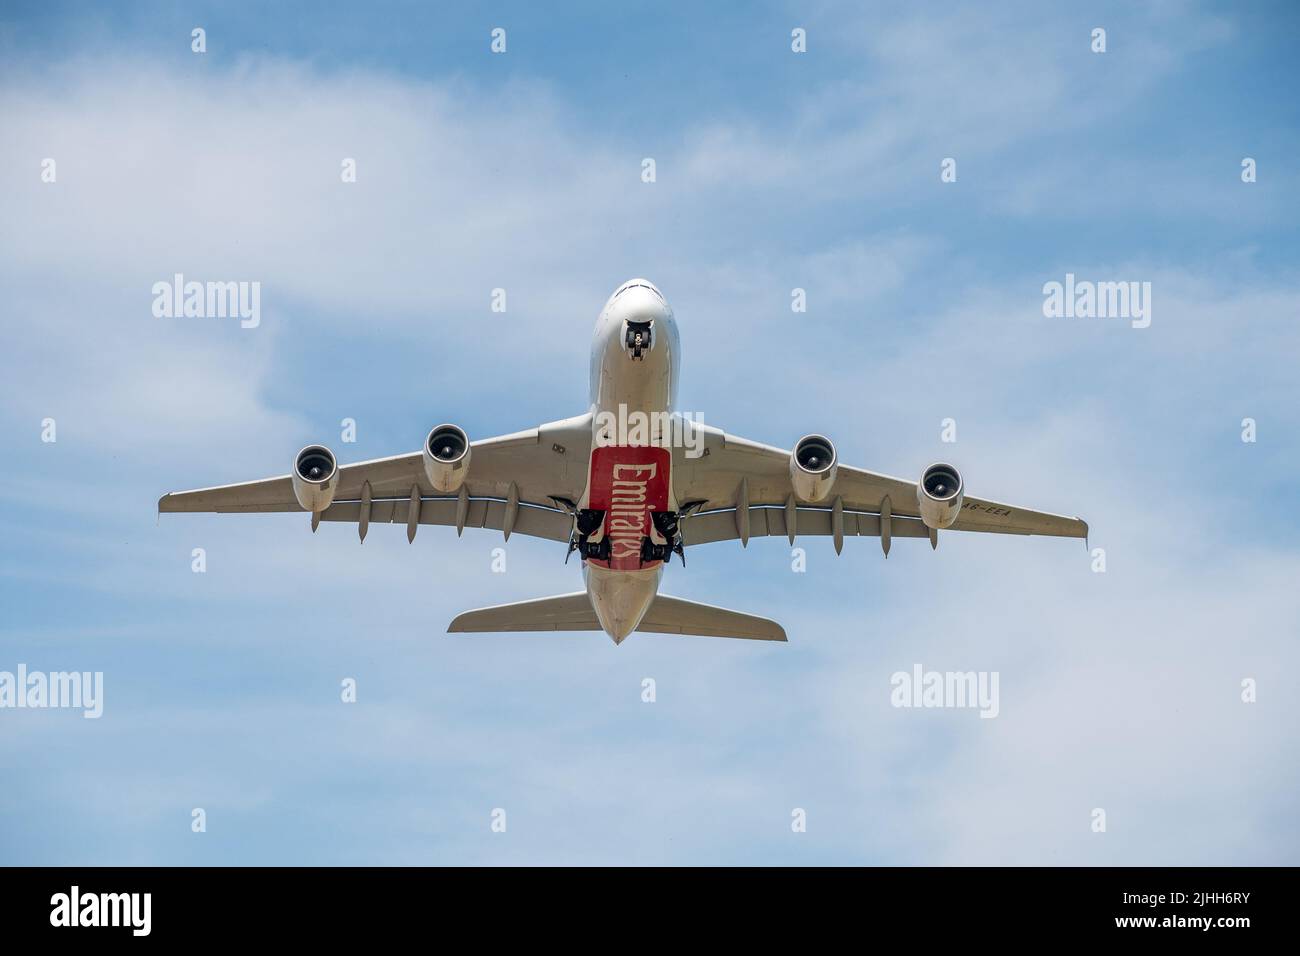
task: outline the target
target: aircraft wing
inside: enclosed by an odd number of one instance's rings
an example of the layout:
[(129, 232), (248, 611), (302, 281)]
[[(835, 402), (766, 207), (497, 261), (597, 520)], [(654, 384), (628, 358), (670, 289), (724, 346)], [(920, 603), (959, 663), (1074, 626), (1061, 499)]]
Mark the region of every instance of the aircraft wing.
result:
[[(321, 521), (355, 521), (363, 537), (370, 523), (407, 524), (409, 538), (418, 524), (489, 528), (564, 542), (569, 540), (573, 519), (552, 500), (553, 496), (578, 501), (584, 488), (591, 440), (590, 416), (581, 416), (508, 435), (472, 442), (470, 474), (462, 487), (463, 496), (437, 493), (425, 474), (421, 451), (341, 466), (333, 503), (319, 515)], [(166, 494), (158, 502), (158, 512), (204, 512), (221, 513), (304, 512), (295, 496), (290, 474), (255, 481)]]
[[(838, 545), (843, 536), (918, 537), (935, 539), (920, 519), (917, 483), (839, 464), (830, 494), (817, 506), (795, 501), (789, 471), (790, 451), (732, 436), (716, 428), (701, 426), (692, 454), (690, 444), (674, 449), (674, 487), (678, 503), (701, 502), (696, 513), (680, 522), (685, 545), (772, 535), (806, 534), (835, 536)], [(1089, 528), (1083, 520), (966, 495), (952, 530), (980, 532), (1086, 538)]]

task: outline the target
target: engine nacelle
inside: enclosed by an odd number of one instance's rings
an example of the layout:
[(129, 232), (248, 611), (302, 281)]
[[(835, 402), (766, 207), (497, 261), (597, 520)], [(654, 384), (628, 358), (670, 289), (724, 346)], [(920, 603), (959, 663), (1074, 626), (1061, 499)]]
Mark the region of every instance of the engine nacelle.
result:
[(466, 432), (455, 425), (443, 424), (432, 429), (426, 439), (423, 449), (423, 458), (426, 475), (435, 489), (443, 493), (451, 493), (459, 490), (466, 478), (472, 450)]
[(937, 463), (925, 469), (917, 486), (917, 494), (921, 519), (926, 526), (932, 529), (948, 528), (956, 521), (963, 502), (964, 488), (960, 474), (951, 464)]
[(798, 499), (811, 503), (820, 502), (829, 496), (836, 477), (837, 457), (833, 443), (822, 435), (807, 435), (797, 442), (791, 454), (789, 468), (793, 489)]
[(311, 445), (302, 449), (295, 458), (292, 476), (292, 483), (295, 496), (303, 508), (314, 513), (323, 512), (332, 502), (337, 488), (339, 473), (336, 458), (329, 449), (321, 445)]

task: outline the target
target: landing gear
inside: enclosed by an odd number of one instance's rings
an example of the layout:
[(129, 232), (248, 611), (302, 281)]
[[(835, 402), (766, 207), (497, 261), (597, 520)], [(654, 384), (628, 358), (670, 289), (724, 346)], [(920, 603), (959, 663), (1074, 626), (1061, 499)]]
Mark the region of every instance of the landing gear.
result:
[(630, 321), (626, 322), (625, 346), (633, 360), (643, 360), (643, 353), (652, 347), (652, 331), (653, 321)]
[(611, 555), (611, 545), (608, 538), (603, 538), (597, 542), (581, 541), (575, 546), (583, 559), (604, 561), (609, 562)]
[[(569, 540), (565, 560), (566, 565), (574, 550), (584, 559), (608, 562), (611, 558), (612, 545), (608, 535), (595, 542), (590, 538), (604, 526), (606, 511), (593, 509), (580, 509), (570, 499), (551, 497), (557, 506), (573, 517), (574, 527)], [(655, 561), (668, 562), (674, 553), (679, 556), (685, 568), (684, 542), (680, 529), (680, 519), (692, 514), (704, 505), (704, 501), (686, 502), (679, 511), (650, 511), (653, 529), (665, 543), (660, 544), (650, 535), (643, 536), (639, 555), (640, 565)]]
[(639, 559), (642, 566), (648, 562), (655, 561), (668, 561), (673, 553), (681, 555), (683, 566), (685, 566), (684, 551), (679, 540), (676, 544), (656, 544), (650, 536), (645, 536), (642, 540), (642, 544)]
[(575, 531), (571, 536), (565, 560), (566, 565), (570, 555), (576, 550), (583, 559), (609, 560), (611, 549), (609, 538), (603, 538), (597, 542), (589, 541), (590, 536), (598, 530), (604, 522), (605, 514), (603, 510), (579, 509), (573, 511), (575, 522)]
[(657, 544), (650, 535), (643, 537), (640, 554), (640, 562), (643, 566), (648, 561), (668, 561), (674, 553), (679, 555), (685, 568), (685, 558), (682, 538), (679, 531), (678, 512), (651, 512), (653, 526), (665, 540), (666, 544)]

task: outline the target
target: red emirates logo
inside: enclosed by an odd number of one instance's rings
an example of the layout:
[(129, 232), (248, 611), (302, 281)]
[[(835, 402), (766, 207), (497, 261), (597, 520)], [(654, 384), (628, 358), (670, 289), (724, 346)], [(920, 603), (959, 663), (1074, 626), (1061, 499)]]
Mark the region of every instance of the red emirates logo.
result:
[(592, 453), (589, 508), (606, 512), (604, 531), (612, 549), (609, 562), (595, 561), (591, 563), (617, 570), (632, 570), (659, 565), (659, 561), (640, 562), (641, 544), (652, 528), (651, 511), (667, 511), (671, 455), (669, 449), (646, 446), (608, 446), (596, 448)]

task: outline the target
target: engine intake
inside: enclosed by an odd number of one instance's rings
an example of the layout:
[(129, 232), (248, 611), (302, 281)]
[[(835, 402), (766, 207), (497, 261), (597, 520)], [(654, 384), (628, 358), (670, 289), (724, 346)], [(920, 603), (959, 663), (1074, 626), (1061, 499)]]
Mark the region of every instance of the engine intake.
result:
[(918, 505), (923, 523), (931, 529), (949, 528), (956, 520), (963, 502), (964, 486), (959, 472), (951, 464), (937, 463), (925, 469), (917, 486)]
[(423, 449), (423, 458), (426, 475), (435, 489), (443, 494), (459, 491), (467, 475), (472, 451), (468, 437), (464, 430), (452, 424), (443, 424), (432, 429), (427, 436)]
[(294, 493), (299, 503), (306, 510), (317, 514), (328, 508), (332, 502), (338, 485), (338, 468), (335, 455), (323, 445), (309, 445), (301, 450), (295, 458), (292, 479)]
[(813, 434), (799, 440), (792, 451), (789, 466), (793, 489), (799, 499), (812, 503), (819, 502), (828, 497), (834, 484), (837, 468), (837, 456), (833, 443), (824, 436)]

